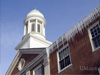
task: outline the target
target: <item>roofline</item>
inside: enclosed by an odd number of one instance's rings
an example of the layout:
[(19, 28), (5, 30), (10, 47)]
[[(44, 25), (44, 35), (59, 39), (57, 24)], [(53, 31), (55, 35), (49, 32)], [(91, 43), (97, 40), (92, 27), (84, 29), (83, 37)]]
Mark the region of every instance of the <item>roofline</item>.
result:
[[(18, 50), (18, 51), (14, 59), (6, 73), (6, 75), (10, 75), (12, 72), (17, 63), (20, 58), (22, 54), (39, 54), (46, 50), (46, 48), (31, 48), (30, 50), (26, 50), (29, 48), (25, 49), (22, 49)], [(43, 51), (37, 50), (32, 50), (35, 49), (45, 49)]]
[[(57, 47), (60, 40), (63, 41), (63, 38), (65, 38), (67, 42), (72, 38), (73, 40), (73, 38), (78, 32), (82, 33), (82, 29), (87, 27), (90, 23), (100, 17), (100, 6), (98, 6), (98, 7), (94, 9), (91, 13), (88, 14), (90, 15), (88, 15), (80, 21), (68, 31), (64, 34), (57, 40), (47, 48), (49, 48), (51, 54), (54, 50), (53, 49), (53, 48), (56, 43)], [(52, 50), (50, 50), (50, 49), (51, 49)]]
[(26, 42), (28, 40), (25, 40), (30, 38), (28, 37), (34, 37), (34, 38), (44, 42), (50, 44), (51, 44), (51, 42), (47, 40), (43, 40), (39, 39), (34, 36), (30, 35), (32, 34), (27, 34), (26, 36), (15, 48), (17, 51), (22, 45), (22, 44)]
[[(37, 64), (40, 62), (44, 59), (44, 56), (48, 56), (46, 55), (46, 51), (41, 52), (36, 58), (33, 59), (29, 64), (24, 67), (25, 68), (20, 71), (20, 72), (17, 73), (17, 75), (19, 75), (26, 71), (30, 68), (34, 67)], [(38, 62), (37, 61), (38, 61)], [(36, 62), (37, 62), (37, 63)], [(34, 65), (33, 65), (34, 64)]]

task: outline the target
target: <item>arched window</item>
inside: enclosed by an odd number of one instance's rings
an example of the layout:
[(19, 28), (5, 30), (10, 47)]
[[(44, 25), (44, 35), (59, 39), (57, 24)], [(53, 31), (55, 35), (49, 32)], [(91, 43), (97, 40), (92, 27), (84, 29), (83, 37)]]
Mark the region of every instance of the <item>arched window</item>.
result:
[(35, 24), (32, 24), (32, 28), (31, 31), (35, 31)]
[(25, 62), (26, 61), (22, 58), (19, 63), (18, 68), (19, 71), (21, 71), (24, 66)]
[(37, 31), (40, 32), (40, 24), (38, 24)]

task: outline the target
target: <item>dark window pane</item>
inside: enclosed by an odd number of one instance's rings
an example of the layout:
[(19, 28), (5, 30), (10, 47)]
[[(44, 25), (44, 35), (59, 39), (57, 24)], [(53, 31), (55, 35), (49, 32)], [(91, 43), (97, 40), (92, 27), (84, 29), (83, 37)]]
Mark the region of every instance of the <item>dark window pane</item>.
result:
[(63, 69), (64, 67), (64, 60), (61, 60), (60, 63), (60, 69)]
[(91, 29), (90, 30), (92, 36), (92, 40), (95, 48), (99, 47), (100, 45), (100, 39), (99, 41), (100, 37), (100, 25), (98, 24)]
[(65, 59), (65, 64), (67, 67), (70, 63), (71, 65), (69, 54)]
[(35, 31), (35, 24), (32, 24), (32, 30), (30, 31)]
[(93, 43), (95, 48), (96, 48), (100, 46), (99, 42), (100, 44), (100, 35), (96, 36), (98, 37), (93, 38)]
[(90, 29), (91, 32), (93, 32), (93, 29)]
[(38, 32), (40, 32), (40, 25), (38, 23)]
[(100, 35), (100, 30), (98, 32)]
[(70, 60), (70, 58), (68, 46), (67, 47), (63, 49), (63, 50), (59, 52), (59, 60), (60, 68), (61, 70), (67, 66), (71, 63)]

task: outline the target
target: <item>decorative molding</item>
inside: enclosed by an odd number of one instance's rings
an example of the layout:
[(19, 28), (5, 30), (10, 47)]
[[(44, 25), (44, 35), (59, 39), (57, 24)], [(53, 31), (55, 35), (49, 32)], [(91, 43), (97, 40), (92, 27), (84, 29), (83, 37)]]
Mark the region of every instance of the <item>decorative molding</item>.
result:
[(17, 67), (20, 72), (23, 68), (25, 64), (25, 59), (23, 58), (21, 58), (20, 63), (19, 61), (18, 67)]
[[(17, 75), (20, 75), (28, 69), (32, 69), (34, 67), (40, 62), (43, 60), (46, 55), (46, 51), (41, 52), (36, 58), (35, 58), (27, 65), (23, 68), (25, 69), (22, 69), (19, 73), (18, 71)], [(38, 61), (38, 62), (37, 63), (37, 61)]]
[(41, 18), (37, 16), (33, 16), (35, 17), (29, 17), (24, 20), (24, 24), (31, 19), (35, 19), (40, 20), (45, 24), (43, 25), (46, 25), (46, 21), (45, 18)]
[(28, 33), (24, 38), (15, 48), (17, 51), (22, 45), (22, 44), (26, 42), (27, 40), (27, 38), (28, 40), (30, 36), (29, 35)]
[(20, 49), (20, 52), (23, 54), (39, 54), (45, 50), (47, 48), (28, 48), (26, 49)]
[[(19, 60), (22, 54), (26, 53), (25, 54), (32, 54), (32, 53), (35, 54), (36, 53), (37, 54), (37, 53), (39, 54), (42, 53), (43, 51), (45, 51), (45, 48), (32, 48), (33, 49), (27, 50), (27, 49), (20, 49), (20, 50), (19, 49), (13, 61), (11, 64), (7, 72), (6, 75), (10, 75), (18, 62), (18, 60)], [(40, 49), (44, 49), (40, 52)], [(36, 51), (36, 50), (39, 50), (39, 51)], [(36, 52), (34, 53), (34, 52)]]
[(50, 45), (51, 43), (52, 42), (42, 39), (38, 38), (34, 36), (33, 36), (29, 33), (30, 34), (27, 34), (24, 36), (22, 41), (17, 45), (15, 49), (17, 50), (21, 48), (23, 44), (23, 43), (27, 42), (27, 39), (31, 38), (29, 37), (34, 37), (32, 38), (39, 40), (45, 43)]

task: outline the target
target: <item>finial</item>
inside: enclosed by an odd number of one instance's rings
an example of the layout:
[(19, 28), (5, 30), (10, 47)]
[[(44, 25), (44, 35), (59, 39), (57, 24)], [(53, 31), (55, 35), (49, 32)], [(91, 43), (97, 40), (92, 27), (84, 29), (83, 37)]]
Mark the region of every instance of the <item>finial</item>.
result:
[(33, 9), (36, 10), (36, 7)]

